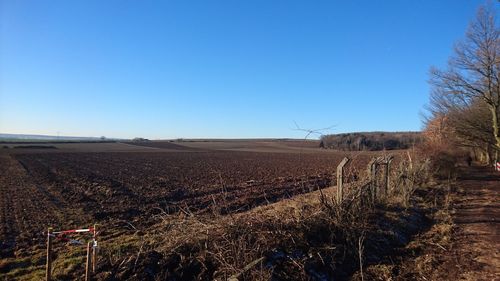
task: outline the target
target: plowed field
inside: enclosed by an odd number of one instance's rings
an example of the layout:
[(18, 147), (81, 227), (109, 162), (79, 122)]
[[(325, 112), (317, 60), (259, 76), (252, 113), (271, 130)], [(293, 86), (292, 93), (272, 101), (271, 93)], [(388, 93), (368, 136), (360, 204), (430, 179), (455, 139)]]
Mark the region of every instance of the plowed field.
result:
[[(255, 207), (335, 184), (335, 167), (347, 153), (306, 149), (302, 153), (295, 147), (288, 154), (284, 148), (277, 152), (262, 152), (224, 149), (183, 149), (176, 152), (160, 149), (137, 150), (114, 152), (101, 152), (97, 149), (74, 151), (75, 144), (71, 151), (59, 148), (49, 151), (4, 149), (0, 154), (0, 257), (5, 258), (22, 255), (22, 250), (34, 248), (43, 249), (45, 241), (44, 231), (50, 226), (59, 229), (84, 227), (94, 223), (110, 225), (117, 222), (128, 223), (145, 229), (154, 223), (155, 214), (162, 213), (189, 212), (193, 213), (214, 212), (221, 214), (244, 211)], [(353, 166), (363, 169), (374, 153), (361, 153), (354, 157)]]

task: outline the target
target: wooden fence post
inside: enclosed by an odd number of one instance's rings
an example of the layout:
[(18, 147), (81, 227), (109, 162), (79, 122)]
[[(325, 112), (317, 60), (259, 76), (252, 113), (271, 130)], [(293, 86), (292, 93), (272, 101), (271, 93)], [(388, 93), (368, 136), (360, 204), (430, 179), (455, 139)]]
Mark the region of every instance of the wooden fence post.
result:
[(53, 228), (49, 227), (47, 233), (47, 245), (46, 264), (46, 281), (51, 281), (52, 263), (52, 229)]
[(93, 235), (93, 240), (92, 263), (92, 271), (94, 274), (96, 270), (97, 258), (97, 244), (96, 246), (97, 240), (97, 224), (94, 224), (93, 229), (94, 230)]
[(394, 158), (393, 156), (389, 156), (385, 159), (385, 163), (384, 188), (384, 195), (385, 197), (388, 196), (389, 188), (389, 175), (391, 162), (392, 162)]
[(346, 157), (344, 157), (344, 158), (337, 167), (337, 172), (336, 170), (337, 176), (337, 204), (341, 204), (343, 197), (343, 174), (344, 166), (348, 163), (350, 159)]
[(378, 191), (377, 178), (377, 171), (379, 159), (377, 158), (373, 158), (368, 165), (370, 176), (370, 189), (372, 204), (374, 204), (376, 200)]
[(93, 242), (89, 241), (87, 244), (87, 255), (86, 260), (85, 277), (85, 281), (90, 281), (91, 279), (92, 272), (91, 271), (91, 267), (92, 253), (91, 255), (92, 250), (92, 246)]
[[(374, 158), (369, 162), (368, 167), (369, 172), (370, 176), (370, 189), (372, 198), (372, 202), (375, 203), (379, 199), (384, 199), (387, 197), (389, 188), (389, 178), (390, 166), (395, 156), (391, 156)], [(379, 179), (379, 167), (384, 165), (384, 174), (382, 179)]]

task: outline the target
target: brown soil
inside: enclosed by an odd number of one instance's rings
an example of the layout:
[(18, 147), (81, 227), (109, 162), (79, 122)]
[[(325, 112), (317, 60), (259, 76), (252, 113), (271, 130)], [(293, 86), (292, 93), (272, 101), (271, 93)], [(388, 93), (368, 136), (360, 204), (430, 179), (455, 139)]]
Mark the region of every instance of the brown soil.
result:
[[(335, 184), (334, 168), (347, 153), (265, 153), (234, 151), (188, 151), (180, 153), (144, 147), (158, 152), (128, 151), (114, 152), (114, 148), (141, 147), (136, 145), (108, 144), (69, 144), (75, 146), (70, 149), (66, 147), (50, 151), (4, 149), (0, 155), (0, 259), (24, 256), (22, 252), (34, 248), (42, 251), (45, 241), (44, 231), (50, 226), (58, 230), (85, 227), (93, 223), (112, 225), (125, 222), (146, 228), (155, 220), (154, 216), (162, 212), (175, 213), (181, 209), (193, 212), (219, 212), (223, 214), (240, 212), (314, 190)], [(372, 154), (352, 155), (354, 167), (365, 167)], [(108, 145), (112, 146), (111, 152), (94, 152), (98, 149), (109, 149)]]
[(189, 147), (173, 143), (174, 142), (166, 141), (134, 141), (132, 142), (127, 142), (127, 144), (144, 147), (148, 147), (155, 148), (171, 150), (186, 151), (198, 151), (201, 149), (193, 148)]
[(500, 280), (500, 236), (499, 232), (500, 212), (500, 173), (485, 167), (474, 167), (464, 171), (458, 182), (458, 195), (455, 201), (453, 220), (455, 224), (455, 242), (448, 259), (443, 266), (451, 273), (446, 280)]
[[(89, 216), (84, 214), (80, 208), (70, 208), (70, 204), (63, 198), (48, 187), (35, 182), (19, 162), (7, 155), (0, 155), (0, 222), (1, 226), (0, 231), (0, 258), (12, 256), (16, 244), (27, 245), (37, 247), (43, 247), (44, 239), (43, 232), (48, 226), (55, 225), (67, 226), (73, 223), (79, 223), (90, 219)], [(18, 250), (25, 250), (29, 252), (29, 249), (26, 247)]]
[[(44, 268), (45, 230), (50, 226), (58, 230), (88, 227), (94, 223), (101, 225), (100, 242), (114, 250), (115, 237), (135, 239), (135, 231), (146, 232), (155, 230), (155, 225), (164, 215), (207, 214), (233, 215), (301, 194), (335, 185), (335, 167), (345, 155), (352, 159), (346, 172), (346, 179), (350, 181), (363, 172), (369, 160), (383, 152), (364, 152), (360, 153), (327, 151), (303, 148), (302, 143), (254, 142), (234, 142), (205, 144), (211, 148), (166, 146), (159, 148), (120, 143), (84, 144), (54, 144), (58, 149), (0, 149), (0, 280), (39, 280)], [(55, 259), (59, 262), (73, 262), (80, 267), (79, 256), (76, 247), (70, 248), (61, 242), (55, 252), (67, 255), (65, 259)], [(77, 276), (82, 269), (66, 264), (60, 264), (54, 268), (67, 270), (68, 276)]]
[[(399, 272), (394, 280), (464, 280), (468, 281), (477, 280), (500, 280), (500, 261), (499, 257), (500, 243), (499, 229), (500, 213), (500, 202), (499, 198), (500, 184), (500, 173), (494, 171), (488, 167), (468, 167), (459, 169), (459, 177), (455, 182), (442, 184), (429, 189), (426, 196), (427, 201), (426, 210), (431, 206), (434, 211), (434, 223), (429, 230), (415, 238), (413, 242), (406, 248), (403, 256), (404, 262), (397, 266)], [(434, 200), (434, 204), (428, 203)]]

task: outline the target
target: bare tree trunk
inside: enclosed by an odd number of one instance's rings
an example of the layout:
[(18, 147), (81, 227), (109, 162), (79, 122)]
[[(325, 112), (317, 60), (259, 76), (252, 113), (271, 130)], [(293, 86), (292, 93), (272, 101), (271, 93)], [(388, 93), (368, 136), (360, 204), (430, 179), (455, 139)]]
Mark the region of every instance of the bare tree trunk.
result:
[(486, 159), (485, 160), (488, 165), (492, 164), (491, 163), (491, 156), (490, 158), (491, 152), (490, 145), (488, 145), (486, 151), (485, 155)]
[(491, 111), (492, 112), (493, 130), (494, 137), (496, 142), (495, 153), (494, 163), (496, 164), (498, 161), (498, 152), (500, 149), (500, 137), (498, 117), (498, 106), (492, 106)]

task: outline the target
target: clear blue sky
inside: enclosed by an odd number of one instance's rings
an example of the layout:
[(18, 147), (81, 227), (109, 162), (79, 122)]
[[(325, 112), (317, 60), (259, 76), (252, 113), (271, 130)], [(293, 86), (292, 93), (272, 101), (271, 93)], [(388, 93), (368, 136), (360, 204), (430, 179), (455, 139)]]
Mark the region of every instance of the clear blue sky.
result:
[(422, 127), (419, 113), (429, 98), (428, 71), (431, 65), (444, 66), (455, 42), (463, 37), (469, 21), (474, 18), (477, 7), (485, 1), (464, 0), (307, 1), (275, 0), (179, 1), (44, 1), (0, 0), (0, 133), (15, 133), (89, 136), (167, 138), (189, 137), (302, 137), (304, 133), (293, 130), (295, 121), (304, 128), (318, 128), (336, 125), (328, 132), (369, 131), (378, 130), (397, 131), (418, 130)]

